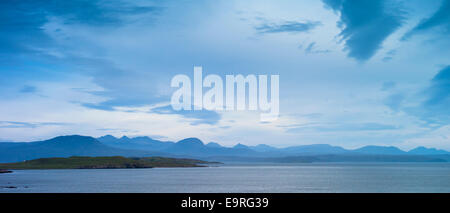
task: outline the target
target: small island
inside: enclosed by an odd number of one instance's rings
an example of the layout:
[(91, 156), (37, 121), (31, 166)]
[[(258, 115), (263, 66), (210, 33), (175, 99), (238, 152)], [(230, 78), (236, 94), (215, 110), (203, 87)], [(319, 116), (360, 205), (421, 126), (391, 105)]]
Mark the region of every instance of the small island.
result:
[(4, 163), (0, 164), (1, 171), (8, 171), (4, 169), (15, 170), (38, 169), (113, 169), (136, 168), (150, 168), (189, 167), (204, 167), (212, 163), (218, 163), (216, 162), (209, 162), (200, 160), (158, 157), (127, 158), (119, 156), (105, 157), (83, 157), (73, 156), (75, 157), (61, 158), (43, 158), (13, 163)]

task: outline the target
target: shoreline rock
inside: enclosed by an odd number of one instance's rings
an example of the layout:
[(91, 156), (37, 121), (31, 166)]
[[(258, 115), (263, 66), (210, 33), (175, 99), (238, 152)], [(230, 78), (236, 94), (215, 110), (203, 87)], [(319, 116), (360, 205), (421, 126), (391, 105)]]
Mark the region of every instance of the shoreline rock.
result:
[(16, 189), (19, 187), (15, 186), (1, 186), (0, 188), (9, 189)]
[(0, 173), (12, 173), (12, 171), (0, 169)]

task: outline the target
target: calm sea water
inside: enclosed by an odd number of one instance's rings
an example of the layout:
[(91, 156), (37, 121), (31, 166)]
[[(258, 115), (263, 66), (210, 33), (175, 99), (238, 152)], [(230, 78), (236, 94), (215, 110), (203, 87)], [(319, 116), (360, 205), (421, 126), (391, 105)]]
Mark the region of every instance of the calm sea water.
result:
[[(226, 165), (218, 167), (194, 168), (171, 168), (137, 169), (67, 170), (21, 170), (8, 174), (0, 174), (0, 192), (325, 192), (450, 192), (450, 163), (420, 163), (384, 164), (380, 163), (366, 164), (298, 164), (246, 165), (242, 164)], [(6, 188), (11, 185), (18, 188)]]

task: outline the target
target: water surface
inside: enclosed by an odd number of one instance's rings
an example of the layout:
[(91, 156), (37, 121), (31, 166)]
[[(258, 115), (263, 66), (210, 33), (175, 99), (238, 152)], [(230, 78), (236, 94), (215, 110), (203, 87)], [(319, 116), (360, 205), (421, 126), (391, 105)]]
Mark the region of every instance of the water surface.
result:
[[(343, 163), (325, 164), (313, 163), (306, 164), (228, 164), (218, 167), (190, 168), (122, 169), (70, 170), (16, 170), (12, 173), (6, 174), (0, 174), (0, 192), (176, 192), (312, 192), (450, 192), (450, 163), (377, 163), (367, 164)], [(12, 186), (18, 188), (7, 188)]]

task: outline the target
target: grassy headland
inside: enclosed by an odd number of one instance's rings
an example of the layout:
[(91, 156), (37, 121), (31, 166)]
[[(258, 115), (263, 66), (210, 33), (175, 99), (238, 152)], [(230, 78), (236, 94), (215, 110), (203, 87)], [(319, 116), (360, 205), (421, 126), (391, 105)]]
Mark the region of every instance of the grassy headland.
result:
[(128, 158), (119, 156), (109, 157), (81, 157), (73, 156), (75, 157), (63, 158), (43, 158), (14, 163), (6, 163), (0, 164), (1, 169), (19, 170), (30, 169), (108, 169), (131, 168), (143, 168), (166, 167), (198, 167), (205, 166), (201, 164), (207, 164), (211, 162), (191, 159), (181, 159), (171, 158), (155, 157), (133, 158)]

